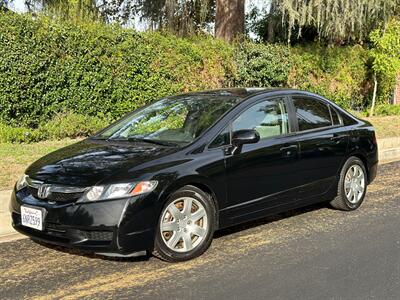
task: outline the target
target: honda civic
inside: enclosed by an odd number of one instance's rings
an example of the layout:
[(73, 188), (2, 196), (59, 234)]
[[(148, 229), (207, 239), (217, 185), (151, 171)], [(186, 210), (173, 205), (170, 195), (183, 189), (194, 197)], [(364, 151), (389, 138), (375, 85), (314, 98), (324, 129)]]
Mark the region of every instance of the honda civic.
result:
[(16, 184), (11, 197), (10, 209), (13, 227), (21, 233), (42, 242), (86, 250), (103, 255), (128, 257), (151, 253), (167, 261), (183, 261), (199, 256), (210, 246), (215, 231), (226, 227), (320, 202), (326, 202), (336, 209), (351, 211), (357, 209), (363, 202), (368, 186), (377, 174), (378, 152), (374, 129), (371, 124), (355, 117), (337, 105), (321, 96), (305, 91), (286, 89), (255, 89), (237, 88), (188, 93), (167, 97), (136, 110), (93, 136), (49, 154), (31, 164)]

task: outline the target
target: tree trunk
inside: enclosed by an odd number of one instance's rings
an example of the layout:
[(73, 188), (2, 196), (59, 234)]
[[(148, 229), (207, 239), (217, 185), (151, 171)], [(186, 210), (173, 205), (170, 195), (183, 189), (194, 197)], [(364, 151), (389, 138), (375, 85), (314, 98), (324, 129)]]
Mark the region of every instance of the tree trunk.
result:
[(215, 36), (226, 41), (230, 42), (244, 34), (245, 20), (245, 0), (217, 0), (216, 8), (215, 29)]
[(165, 5), (166, 14), (167, 20), (167, 26), (170, 32), (174, 32), (175, 28), (174, 24), (175, 22), (174, 18), (175, 8), (175, 1), (173, 0), (166, 0)]
[(396, 83), (394, 91), (393, 104), (395, 105), (400, 104), (400, 71), (396, 78)]
[(274, 43), (275, 39), (275, 29), (276, 23), (275, 25), (276, 11), (276, 5), (275, 1), (271, 1), (271, 5), (270, 10), (268, 16), (267, 36), (267, 38), (268, 43)]
[(376, 103), (377, 87), (377, 80), (375, 72), (374, 75), (374, 85), (373, 96), (372, 103), (370, 111), (370, 116), (373, 116), (374, 114), (375, 107)]

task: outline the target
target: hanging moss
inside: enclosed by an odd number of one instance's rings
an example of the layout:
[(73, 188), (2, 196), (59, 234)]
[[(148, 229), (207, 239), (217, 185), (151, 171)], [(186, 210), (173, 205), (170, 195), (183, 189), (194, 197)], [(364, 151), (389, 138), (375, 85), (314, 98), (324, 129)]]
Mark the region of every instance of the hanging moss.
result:
[(297, 0), (274, 0), (276, 10), (281, 15), (283, 28), (285, 26), (287, 33), (287, 43), (291, 42), (293, 30), (297, 31), (297, 39), (301, 36), (303, 28), (309, 26), (316, 28), (319, 38), (323, 38), (329, 41), (339, 42), (354, 41), (360, 42), (365, 40), (369, 33), (380, 25), (386, 24), (393, 15), (400, 5), (400, 0)]

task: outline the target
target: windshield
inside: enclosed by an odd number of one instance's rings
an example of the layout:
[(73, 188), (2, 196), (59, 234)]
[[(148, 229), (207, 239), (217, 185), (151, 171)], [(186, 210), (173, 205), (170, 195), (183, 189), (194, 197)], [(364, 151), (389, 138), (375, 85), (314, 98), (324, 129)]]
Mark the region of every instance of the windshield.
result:
[(96, 138), (123, 140), (139, 140), (157, 143), (184, 144), (191, 143), (216, 121), (222, 115), (236, 104), (242, 98), (231, 96), (193, 94), (166, 98), (160, 100), (152, 104), (140, 111), (132, 114), (121, 120), (106, 130), (97, 135)]

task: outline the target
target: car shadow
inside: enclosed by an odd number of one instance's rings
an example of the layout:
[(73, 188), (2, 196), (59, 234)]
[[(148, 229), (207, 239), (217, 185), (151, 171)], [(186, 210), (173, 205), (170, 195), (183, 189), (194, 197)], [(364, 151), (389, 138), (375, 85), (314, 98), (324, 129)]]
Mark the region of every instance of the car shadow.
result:
[(288, 218), (297, 216), (302, 214), (328, 207), (326, 203), (318, 203), (312, 205), (300, 208), (287, 211), (282, 213), (269, 215), (255, 220), (249, 221), (236, 225), (216, 231), (213, 237), (217, 239), (219, 238), (245, 230), (257, 227), (263, 225), (279, 221)]
[(152, 256), (147, 253), (148, 254), (135, 257), (114, 257), (97, 254), (94, 253), (90, 251), (80, 250), (82, 249), (76, 249), (65, 247), (60, 246), (46, 243), (39, 240), (36, 240), (33, 238), (30, 240), (39, 245), (47, 248), (50, 249), (61, 252), (71, 255), (80, 256), (86, 257), (91, 259), (95, 259), (111, 261), (132, 262), (139, 262), (148, 261), (150, 258)]

